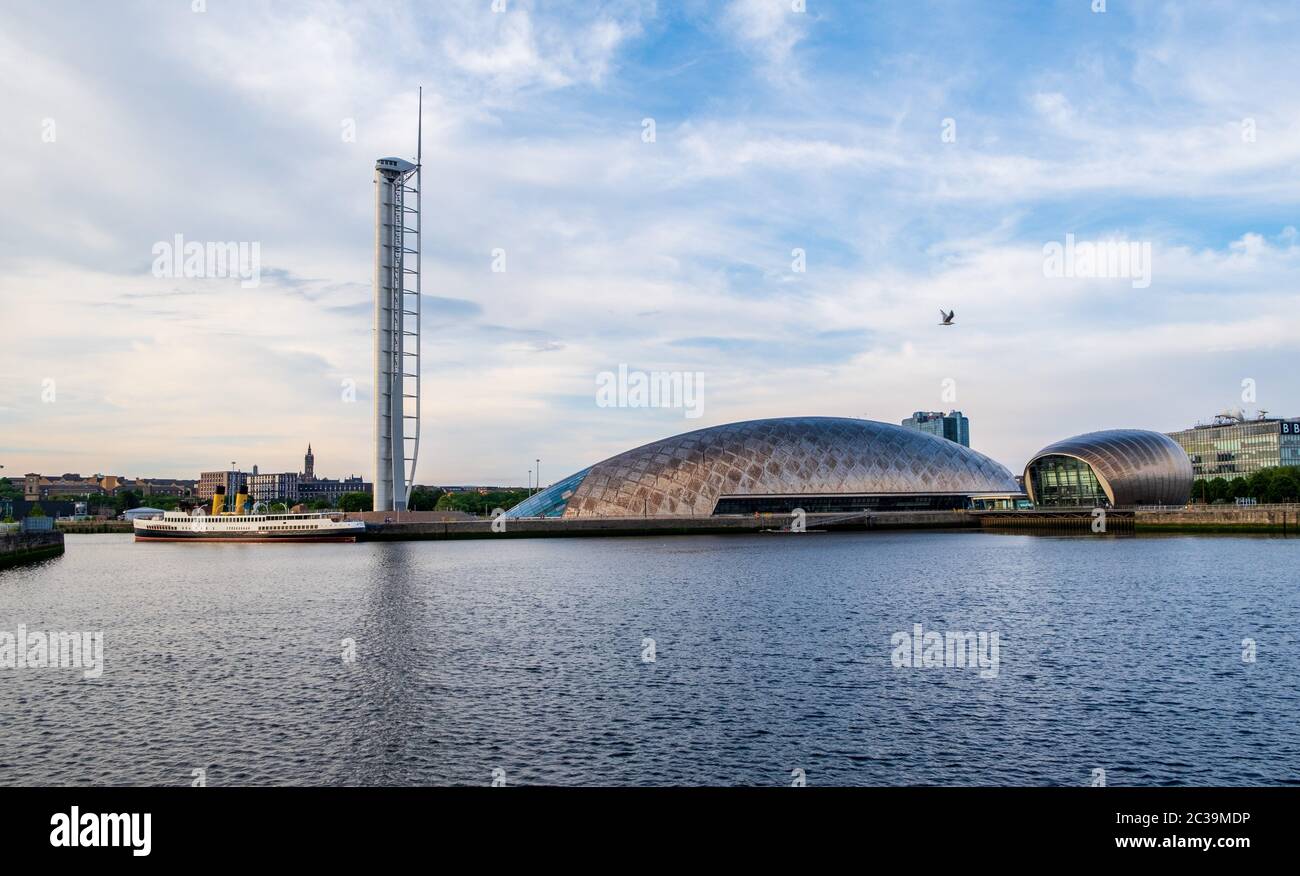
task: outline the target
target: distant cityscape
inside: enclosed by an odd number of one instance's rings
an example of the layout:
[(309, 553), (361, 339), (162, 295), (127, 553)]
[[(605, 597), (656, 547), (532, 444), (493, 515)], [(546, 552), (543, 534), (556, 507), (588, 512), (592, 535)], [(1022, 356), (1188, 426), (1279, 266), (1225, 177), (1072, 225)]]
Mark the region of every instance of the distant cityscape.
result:
[[(37, 504), (47, 514), (62, 516), (91, 515), (92, 509), (106, 507), (105, 499), (120, 500), (111, 506), (117, 511), (123, 497), (130, 496), (130, 506), (159, 511), (180, 506), (209, 505), (219, 486), (231, 502), (242, 487), (247, 489), (250, 502), (319, 508), (339, 506), (340, 500), (351, 494), (373, 497), (373, 484), (356, 474), (337, 479), (317, 476), (314, 450), (308, 444), (301, 471), (266, 473), (255, 464), (249, 472), (234, 468), (200, 472), (197, 479), (134, 477), (117, 475), (66, 473), (51, 476), (29, 471), (20, 477), (7, 477), (9, 489), (0, 494), (0, 518), (22, 518)], [(422, 493), (430, 509), (444, 495), (470, 492), (488, 496), (518, 488), (470, 485), (414, 485), (413, 493)]]

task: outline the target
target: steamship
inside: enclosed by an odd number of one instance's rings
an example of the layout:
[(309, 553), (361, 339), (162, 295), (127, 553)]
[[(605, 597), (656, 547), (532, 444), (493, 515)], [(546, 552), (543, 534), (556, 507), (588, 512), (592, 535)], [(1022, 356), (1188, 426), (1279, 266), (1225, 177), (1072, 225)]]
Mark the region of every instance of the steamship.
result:
[(257, 512), (256, 507), (249, 513), (243, 512), (248, 498), (246, 487), (241, 486), (235, 500), (233, 512), (225, 512), (225, 487), (217, 486), (210, 515), (197, 508), (193, 514), (176, 511), (165, 512), (161, 518), (137, 519), (133, 522), (135, 541), (329, 542), (355, 542), (365, 529), (364, 522), (343, 520), (340, 513), (269, 514)]

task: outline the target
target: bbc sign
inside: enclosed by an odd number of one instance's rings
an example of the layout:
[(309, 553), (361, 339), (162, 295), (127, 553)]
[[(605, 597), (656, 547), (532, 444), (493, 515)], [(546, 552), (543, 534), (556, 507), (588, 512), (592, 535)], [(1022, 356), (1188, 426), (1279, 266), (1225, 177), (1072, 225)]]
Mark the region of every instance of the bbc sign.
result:
[(1281, 434), (1291, 434), (1300, 435), (1300, 422), (1281, 422)]

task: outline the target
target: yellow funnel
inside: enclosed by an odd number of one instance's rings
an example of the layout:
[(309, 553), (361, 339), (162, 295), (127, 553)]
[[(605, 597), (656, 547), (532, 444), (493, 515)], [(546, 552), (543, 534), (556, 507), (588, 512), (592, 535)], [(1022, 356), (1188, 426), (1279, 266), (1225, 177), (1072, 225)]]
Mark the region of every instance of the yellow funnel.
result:
[(241, 484), (238, 488), (235, 500), (234, 514), (239, 515), (244, 514), (244, 509), (249, 497), (246, 484)]
[(225, 487), (220, 485), (215, 488), (215, 490), (212, 501), (211, 514), (216, 515), (223, 513), (225, 506)]

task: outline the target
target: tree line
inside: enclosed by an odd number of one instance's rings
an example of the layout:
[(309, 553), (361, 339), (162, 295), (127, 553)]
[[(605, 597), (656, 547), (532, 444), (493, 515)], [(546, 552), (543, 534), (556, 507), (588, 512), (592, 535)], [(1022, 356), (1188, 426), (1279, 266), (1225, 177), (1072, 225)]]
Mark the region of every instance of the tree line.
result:
[(1231, 479), (1221, 477), (1193, 482), (1192, 501), (1210, 504), (1230, 504), (1239, 499), (1253, 499), (1260, 504), (1291, 503), (1300, 501), (1300, 466), (1281, 466), (1262, 469), (1246, 477), (1239, 476)]

